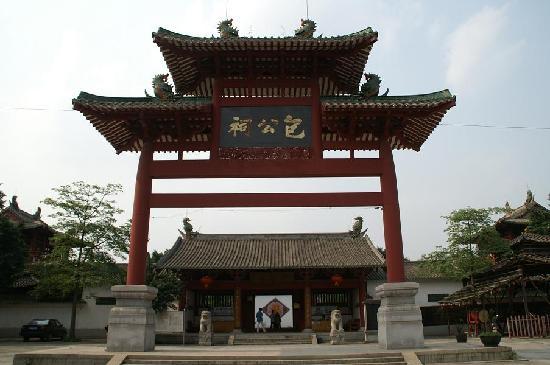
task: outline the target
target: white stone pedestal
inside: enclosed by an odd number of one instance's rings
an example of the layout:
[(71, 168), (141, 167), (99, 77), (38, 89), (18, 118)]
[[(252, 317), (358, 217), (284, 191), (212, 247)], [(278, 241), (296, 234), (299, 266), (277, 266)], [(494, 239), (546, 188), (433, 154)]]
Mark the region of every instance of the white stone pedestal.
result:
[(152, 300), (156, 297), (158, 289), (144, 285), (116, 285), (110, 288), (113, 295), (116, 299), (116, 306), (111, 309), (109, 317), (109, 323), (107, 339), (107, 351), (112, 352), (136, 352), (153, 351), (155, 347), (155, 313), (152, 307)]
[(376, 295), (382, 300), (377, 314), (378, 324), (378, 342), (380, 347), (387, 349), (420, 348), (424, 346), (424, 342), (422, 318), (421, 312), (419, 306), (415, 304), (415, 296), (419, 287), (419, 283), (409, 282), (403, 282), (399, 283), (386, 283), (376, 287)]

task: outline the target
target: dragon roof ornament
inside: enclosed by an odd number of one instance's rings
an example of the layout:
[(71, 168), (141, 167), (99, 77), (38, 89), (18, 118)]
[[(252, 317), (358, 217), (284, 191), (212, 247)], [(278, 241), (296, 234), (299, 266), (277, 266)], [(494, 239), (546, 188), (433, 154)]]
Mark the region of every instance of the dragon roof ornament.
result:
[(219, 23), (217, 28), (219, 32), (220, 38), (239, 38), (238, 29), (232, 25), (233, 19), (231, 18), (232, 19), (227, 19), (222, 21)]
[(296, 29), (295, 32), (295, 37), (302, 38), (313, 38), (313, 33), (315, 32), (316, 28), (316, 24), (313, 20), (307, 19), (301, 19), (301, 24), (300, 28)]
[[(152, 84), (153, 89), (155, 97), (163, 100), (170, 99), (174, 98), (173, 86), (167, 82), (169, 74), (158, 74), (153, 77)], [(148, 94), (147, 90), (144, 90), (146, 97), (153, 97)]]
[[(361, 85), (360, 91), (360, 95), (366, 98), (374, 97), (379, 95), (380, 90), (381, 78), (377, 74), (369, 73), (364, 74), (366, 82)], [(387, 96), (389, 92), (389, 88), (388, 87), (384, 94), (379, 96)]]

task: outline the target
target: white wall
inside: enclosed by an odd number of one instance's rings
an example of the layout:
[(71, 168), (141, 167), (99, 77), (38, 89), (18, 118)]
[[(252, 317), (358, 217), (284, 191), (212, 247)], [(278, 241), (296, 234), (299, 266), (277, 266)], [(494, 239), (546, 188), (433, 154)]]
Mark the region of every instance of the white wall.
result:
[[(36, 302), (28, 302), (24, 303), (0, 303), (0, 337), (18, 337), (21, 326), (36, 318), (54, 318), (59, 320), (68, 330), (70, 326), (71, 308), (71, 302), (58, 303)], [(76, 336), (82, 338), (102, 338), (106, 337), (105, 327), (108, 323), (109, 313), (113, 305), (96, 305), (96, 297), (112, 297), (110, 287), (84, 288), (81, 302), (77, 306)], [(175, 311), (167, 311), (156, 315), (156, 326), (157, 332), (182, 332), (183, 322), (183, 312)]]
[[(428, 306), (435, 306), (440, 305), (436, 302), (428, 302), (428, 294), (450, 294), (462, 288), (462, 282), (455, 280), (417, 280), (420, 286), (415, 298), (415, 302), (421, 307)], [(375, 295), (375, 290), (376, 286), (383, 284), (385, 281), (367, 281), (367, 294), (377, 299)]]
[[(54, 318), (59, 320), (68, 330), (70, 326), (71, 308), (71, 302), (58, 303), (38, 302), (27, 302), (23, 303), (0, 303), (0, 337), (18, 337), (21, 326), (26, 323), (35, 318)], [(112, 297), (109, 287), (101, 288), (86, 288), (83, 292), (82, 300), (77, 307), (76, 330), (78, 337), (105, 337), (105, 326), (107, 325), (109, 313), (113, 305), (95, 305), (96, 296), (105, 297)]]

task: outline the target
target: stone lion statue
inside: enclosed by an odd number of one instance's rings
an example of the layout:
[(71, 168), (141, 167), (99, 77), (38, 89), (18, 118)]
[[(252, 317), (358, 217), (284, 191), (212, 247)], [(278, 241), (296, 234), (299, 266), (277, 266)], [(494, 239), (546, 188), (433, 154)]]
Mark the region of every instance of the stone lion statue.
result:
[(212, 345), (212, 324), (211, 315), (210, 311), (202, 311), (201, 314), (199, 324), (199, 345), (210, 346)]
[(331, 345), (340, 344), (344, 343), (344, 333), (342, 317), (340, 310), (335, 309), (331, 313), (331, 322), (330, 341)]
[(208, 311), (203, 311), (201, 312), (200, 325), (200, 332), (206, 333), (207, 332), (211, 332), (211, 321), (210, 312)]

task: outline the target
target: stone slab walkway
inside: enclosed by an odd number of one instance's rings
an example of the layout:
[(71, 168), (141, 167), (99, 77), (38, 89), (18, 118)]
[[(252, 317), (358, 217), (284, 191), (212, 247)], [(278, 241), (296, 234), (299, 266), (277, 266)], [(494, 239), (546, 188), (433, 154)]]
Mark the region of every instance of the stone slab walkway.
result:
[[(194, 345), (160, 345), (156, 347), (155, 354), (169, 355), (181, 355), (200, 358), (222, 358), (230, 356), (255, 357), (300, 356), (333, 355), (395, 352), (397, 351), (380, 349), (375, 342), (366, 344), (349, 344), (333, 346), (327, 344), (307, 345), (235, 346), (224, 346), (202, 347)], [(15, 353), (26, 353), (100, 355), (105, 355), (105, 344), (99, 343), (81, 343), (68, 345), (62, 342), (42, 343), (27, 343), (19, 342), (0, 342), (0, 365), (10, 365)], [(521, 358), (529, 360), (531, 365), (540, 364), (550, 365), (550, 339), (510, 339), (504, 338), (500, 345), (511, 347)], [(425, 340), (426, 347), (421, 351), (430, 350), (475, 349), (483, 347), (478, 338), (469, 338), (468, 343), (462, 344), (456, 343), (455, 338), (433, 338)], [(406, 351), (401, 351), (404, 355), (411, 350)], [(518, 360), (518, 363), (526, 363)]]

